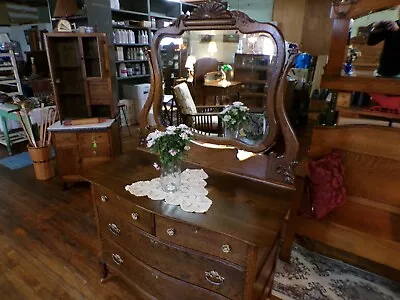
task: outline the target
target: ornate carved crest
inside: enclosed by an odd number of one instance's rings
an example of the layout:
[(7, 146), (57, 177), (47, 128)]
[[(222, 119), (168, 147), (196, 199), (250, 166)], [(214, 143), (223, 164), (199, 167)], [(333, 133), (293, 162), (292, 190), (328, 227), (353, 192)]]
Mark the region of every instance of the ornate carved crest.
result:
[(186, 19), (189, 20), (194, 20), (215, 19), (228, 19), (232, 17), (231, 14), (226, 8), (224, 4), (222, 4), (220, 0), (215, 0), (217, 1), (207, 2), (202, 4), (193, 10), (192, 14)]
[(179, 27), (182, 23), (189, 27), (192, 26), (198, 26), (200, 25), (209, 26), (211, 21), (216, 25), (235, 25), (233, 24), (241, 25), (245, 25), (251, 23), (255, 23), (256, 21), (252, 19), (246, 14), (240, 11), (235, 10), (231, 11), (227, 10), (224, 4), (222, 4), (220, 0), (216, 0), (214, 1), (206, 2), (195, 8), (191, 15), (182, 15), (180, 18), (176, 19), (172, 26)]

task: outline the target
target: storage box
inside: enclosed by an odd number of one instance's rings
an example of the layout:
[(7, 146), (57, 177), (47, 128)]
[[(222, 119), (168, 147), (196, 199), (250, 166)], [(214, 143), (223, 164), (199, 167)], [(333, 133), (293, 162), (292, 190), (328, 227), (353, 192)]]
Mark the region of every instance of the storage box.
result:
[(149, 21), (140, 21), (139, 24), (139, 26), (144, 27), (150, 28), (151, 26), (151, 22)]
[(146, 101), (149, 95), (150, 88), (150, 84), (148, 83), (143, 83), (145, 84), (140, 84), (134, 85), (124, 84), (123, 87), (123, 93), (124, 99), (132, 99), (144, 100)]

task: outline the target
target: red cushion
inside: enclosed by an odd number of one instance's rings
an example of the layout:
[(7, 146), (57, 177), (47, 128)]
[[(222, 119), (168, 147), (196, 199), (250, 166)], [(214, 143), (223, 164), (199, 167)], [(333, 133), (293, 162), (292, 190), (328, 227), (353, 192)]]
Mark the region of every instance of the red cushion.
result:
[(343, 203), (346, 197), (346, 192), (344, 184), (344, 171), (339, 153), (332, 153), (318, 160), (309, 162), (310, 177), (310, 196), (314, 214), (317, 219), (321, 219)]

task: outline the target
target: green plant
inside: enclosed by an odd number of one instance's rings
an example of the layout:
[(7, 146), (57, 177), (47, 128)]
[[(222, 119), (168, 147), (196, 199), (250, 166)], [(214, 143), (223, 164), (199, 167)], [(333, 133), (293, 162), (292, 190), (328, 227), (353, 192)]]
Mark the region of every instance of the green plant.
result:
[(157, 130), (149, 134), (146, 139), (147, 143), (147, 147), (151, 149), (154, 152), (159, 154), (161, 164), (165, 167), (170, 167), (177, 162), (182, 160), (187, 151), (190, 150), (189, 143), (193, 138), (193, 134), (187, 126), (183, 124), (176, 126), (171, 126), (167, 127), (165, 131), (159, 131)]
[(241, 102), (234, 102), (233, 104), (228, 106), (224, 108), (220, 115), (224, 124), (224, 126), (230, 130), (234, 130), (238, 128), (242, 122), (243, 122), (247, 119), (247, 115), (249, 110), (250, 109)]

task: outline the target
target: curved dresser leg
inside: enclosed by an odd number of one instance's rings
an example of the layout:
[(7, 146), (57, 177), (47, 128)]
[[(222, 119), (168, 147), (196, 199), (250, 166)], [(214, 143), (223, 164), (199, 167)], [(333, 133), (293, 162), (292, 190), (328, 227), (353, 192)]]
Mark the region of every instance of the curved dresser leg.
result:
[(100, 261), (101, 271), (100, 269), (101, 274), (102, 278), (101, 276), (100, 282), (103, 283), (108, 279), (109, 272), (106, 264), (102, 261)]

